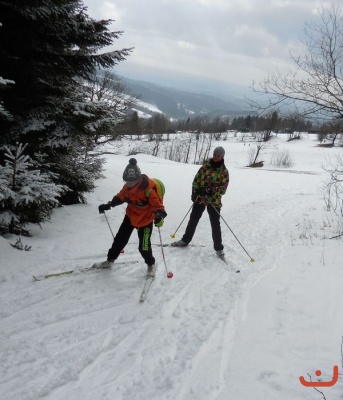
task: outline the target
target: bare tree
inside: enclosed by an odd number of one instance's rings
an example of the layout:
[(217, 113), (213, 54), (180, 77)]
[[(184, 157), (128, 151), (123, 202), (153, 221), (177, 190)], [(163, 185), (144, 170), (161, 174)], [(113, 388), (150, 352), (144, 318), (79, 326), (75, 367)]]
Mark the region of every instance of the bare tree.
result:
[(333, 120), (335, 121), (330, 121), (322, 125), (320, 132), (321, 135), (324, 135), (324, 138), (330, 141), (329, 145), (327, 146), (334, 147), (337, 139), (342, 138), (343, 134), (343, 121), (341, 120)]
[(130, 117), (131, 110), (137, 99), (128, 89), (116, 75), (108, 71), (101, 71), (90, 76), (88, 80), (82, 82), (85, 94), (89, 101), (89, 106), (87, 112), (95, 117), (88, 125), (89, 132), (88, 137), (96, 143), (101, 144), (112, 140), (117, 136), (125, 132), (126, 123)]
[(315, 116), (324, 120), (343, 118), (343, 16), (341, 7), (332, 5), (330, 9), (321, 9), (319, 23), (313, 21), (305, 25), (305, 34), (307, 39), (304, 44), (306, 49), (300, 56), (290, 55), (296, 65), (296, 69), (284, 74), (279, 71), (271, 74), (260, 84), (253, 83), (253, 89), (256, 93), (268, 95), (267, 104), (263, 106), (255, 101), (247, 99), (250, 105), (262, 112), (271, 109), (287, 106), (295, 107), (302, 116)]
[(265, 143), (264, 137), (264, 133), (262, 132), (257, 132), (256, 135), (256, 140), (255, 147), (251, 147), (249, 150), (248, 154), (249, 162), (249, 167), (262, 167), (264, 161), (258, 161), (258, 157), (260, 156), (262, 148), (264, 147)]
[(184, 161), (186, 163), (188, 163), (190, 152), (192, 146), (193, 140), (193, 135), (191, 133), (187, 132), (186, 141), (187, 145), (186, 146), (186, 153)]
[(256, 125), (257, 125), (260, 137), (262, 141), (266, 142), (271, 139), (272, 131), (276, 130), (278, 125), (278, 112), (274, 110), (269, 110), (265, 116), (257, 121), (253, 121), (254, 127), (254, 132), (256, 129)]

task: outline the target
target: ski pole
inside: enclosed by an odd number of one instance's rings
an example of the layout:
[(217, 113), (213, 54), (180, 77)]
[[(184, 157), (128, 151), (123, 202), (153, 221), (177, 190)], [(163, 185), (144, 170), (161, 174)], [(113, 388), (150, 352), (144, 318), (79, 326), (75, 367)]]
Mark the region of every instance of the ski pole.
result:
[[(110, 225), (107, 217), (105, 212), (104, 210), (104, 215), (109, 228), (113, 238), (114, 241), (115, 238), (113, 232)], [(124, 249), (123, 249), (119, 252), (124, 253)]]
[(165, 267), (167, 274), (168, 279), (173, 277), (173, 273), (172, 272), (168, 272), (168, 271), (165, 258), (164, 252), (162, 239), (161, 234), (160, 228), (158, 227), (159, 236), (160, 240), (161, 246), (162, 255)]
[(255, 262), (255, 261), (249, 254), (237, 237), (232, 230), (223, 217), (220, 213), (215, 207), (209, 200), (207, 196), (206, 198), (209, 203), (219, 215), (220, 216), (235, 238), (240, 245), (248, 256), (249, 256), (251, 262)]
[(185, 219), (191, 210), (193, 206), (193, 204), (192, 204), (185, 216), (179, 225), (174, 233), (174, 234), (169, 235), (172, 237), (170, 238), (175, 238), (176, 233), (179, 229)]
[(107, 217), (105, 211), (103, 212), (107, 223), (113, 238), (114, 240), (114, 235), (110, 225)]

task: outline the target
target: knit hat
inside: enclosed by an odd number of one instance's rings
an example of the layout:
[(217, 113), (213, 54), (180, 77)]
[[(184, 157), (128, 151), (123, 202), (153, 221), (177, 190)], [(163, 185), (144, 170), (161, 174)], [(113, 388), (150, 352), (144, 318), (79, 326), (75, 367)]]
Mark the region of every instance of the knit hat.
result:
[(123, 180), (126, 182), (134, 182), (139, 180), (141, 176), (141, 172), (139, 167), (137, 165), (137, 161), (135, 158), (131, 158), (129, 161), (129, 163), (125, 169), (123, 173)]
[(217, 154), (221, 156), (223, 158), (224, 158), (225, 152), (224, 148), (220, 146), (218, 147), (216, 147), (213, 152), (213, 154)]

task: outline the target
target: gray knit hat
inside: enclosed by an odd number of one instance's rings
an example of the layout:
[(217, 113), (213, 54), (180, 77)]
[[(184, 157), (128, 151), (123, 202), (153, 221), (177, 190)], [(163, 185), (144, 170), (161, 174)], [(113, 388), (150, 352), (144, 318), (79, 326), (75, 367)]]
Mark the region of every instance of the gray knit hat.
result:
[(220, 146), (218, 147), (216, 147), (213, 152), (213, 154), (217, 154), (221, 156), (223, 158), (224, 158), (225, 152), (224, 148)]
[(125, 169), (123, 173), (123, 180), (126, 182), (134, 182), (139, 180), (141, 176), (141, 172), (139, 167), (137, 165), (137, 161), (135, 158), (131, 158), (129, 161), (129, 163)]

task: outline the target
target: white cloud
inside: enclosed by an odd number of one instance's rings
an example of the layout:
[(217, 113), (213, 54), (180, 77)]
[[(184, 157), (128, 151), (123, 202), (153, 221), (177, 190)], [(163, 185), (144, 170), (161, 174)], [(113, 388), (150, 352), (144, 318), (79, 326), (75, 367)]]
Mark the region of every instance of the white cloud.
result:
[(116, 21), (121, 22), (124, 13), (112, 2), (108, 1), (104, 1), (99, 8), (99, 11), (101, 15), (108, 16), (112, 16), (107, 18), (112, 19)]
[(317, 16), (316, 11), (322, 5), (326, 6), (327, 1), (299, 0), (132, 0), (117, 0), (113, 3), (107, 0), (85, 0), (84, 3), (89, 6), (89, 15), (95, 18), (114, 19), (113, 30), (120, 30), (124, 32), (120, 40), (114, 42), (114, 48), (135, 47), (133, 53), (124, 63), (132, 67), (151, 66), (176, 73), (182, 73), (218, 79), (222, 81), (246, 84), (268, 74), (268, 66), (292, 64), (289, 54), (290, 50), (300, 48), (300, 39), (306, 22)]
[(189, 42), (179, 40), (178, 42), (177, 40), (177, 43), (178, 47), (189, 50), (195, 49), (196, 46), (193, 44)]

